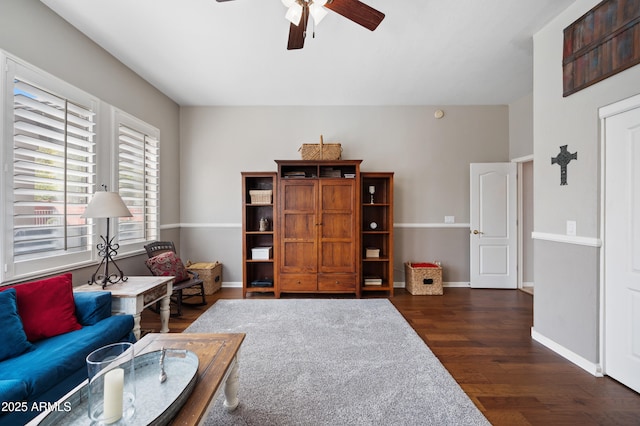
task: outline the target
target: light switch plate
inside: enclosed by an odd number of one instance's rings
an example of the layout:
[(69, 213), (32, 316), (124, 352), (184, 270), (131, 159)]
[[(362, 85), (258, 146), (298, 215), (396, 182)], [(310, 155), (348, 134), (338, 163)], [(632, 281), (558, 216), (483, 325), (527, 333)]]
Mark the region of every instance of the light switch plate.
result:
[(567, 219), (566, 226), (566, 234), (569, 236), (576, 236), (577, 230), (577, 226), (576, 221), (568, 220)]
[(452, 224), (455, 223), (455, 216), (445, 216), (444, 221), (444, 223), (448, 224)]

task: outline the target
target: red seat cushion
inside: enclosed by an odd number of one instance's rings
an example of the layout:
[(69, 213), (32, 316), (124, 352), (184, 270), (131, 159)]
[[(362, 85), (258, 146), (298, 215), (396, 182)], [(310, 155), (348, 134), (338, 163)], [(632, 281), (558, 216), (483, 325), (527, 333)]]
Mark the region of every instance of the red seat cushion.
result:
[(27, 283), (4, 287), (1, 289), (15, 288), (18, 310), (27, 338), (31, 343), (47, 338), (83, 328), (78, 322), (75, 313), (75, 305), (72, 288), (72, 273), (61, 275)]
[(165, 252), (146, 260), (146, 265), (155, 276), (175, 276), (174, 284), (190, 279), (188, 272), (180, 258), (174, 252)]

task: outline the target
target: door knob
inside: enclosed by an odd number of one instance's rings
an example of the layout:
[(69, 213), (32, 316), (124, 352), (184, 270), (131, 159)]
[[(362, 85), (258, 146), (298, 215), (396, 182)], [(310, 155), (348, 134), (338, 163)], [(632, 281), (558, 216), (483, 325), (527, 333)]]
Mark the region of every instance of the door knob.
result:
[(483, 232), (477, 230), (473, 230), (473, 233), (474, 235), (483, 234)]

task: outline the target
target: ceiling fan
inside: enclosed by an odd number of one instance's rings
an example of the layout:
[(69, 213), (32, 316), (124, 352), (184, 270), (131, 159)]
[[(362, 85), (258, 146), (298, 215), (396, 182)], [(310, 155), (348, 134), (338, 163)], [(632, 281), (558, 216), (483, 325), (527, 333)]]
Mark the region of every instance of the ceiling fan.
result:
[[(327, 13), (326, 9), (331, 10), (360, 25), (372, 31), (375, 30), (384, 18), (385, 14), (357, 0), (282, 0), (282, 3), (288, 8), (285, 16), (290, 22), (290, 26), (287, 50), (299, 49), (303, 48), (306, 35), (307, 25), (310, 14), (316, 25), (325, 17)], [(220, 2), (232, 1), (230, 0), (216, 0)]]

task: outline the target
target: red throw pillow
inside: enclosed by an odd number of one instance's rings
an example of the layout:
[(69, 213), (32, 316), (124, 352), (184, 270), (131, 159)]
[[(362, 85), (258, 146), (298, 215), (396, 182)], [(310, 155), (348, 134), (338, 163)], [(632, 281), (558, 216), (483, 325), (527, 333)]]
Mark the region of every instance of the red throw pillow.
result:
[(188, 272), (180, 258), (174, 252), (165, 252), (146, 260), (146, 265), (155, 276), (175, 276), (174, 284), (190, 279)]
[(37, 281), (5, 287), (3, 290), (15, 287), (18, 310), (28, 341), (34, 342), (68, 332), (78, 330), (82, 328), (75, 315), (75, 305), (72, 288), (72, 273), (57, 276)]

